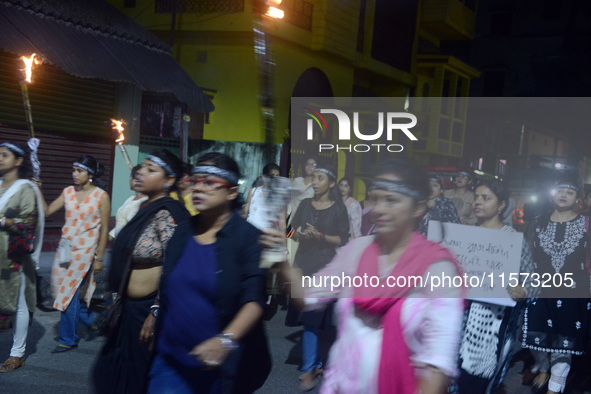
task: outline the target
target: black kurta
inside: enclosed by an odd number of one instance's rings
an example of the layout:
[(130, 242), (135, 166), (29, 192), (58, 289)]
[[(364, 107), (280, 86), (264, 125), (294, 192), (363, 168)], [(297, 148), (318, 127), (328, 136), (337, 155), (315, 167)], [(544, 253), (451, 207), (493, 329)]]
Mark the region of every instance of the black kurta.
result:
[[(293, 228), (303, 231), (307, 228), (307, 223), (313, 225), (318, 231), (327, 236), (339, 236), (341, 240), (341, 246), (348, 242), (349, 234), (349, 224), (348, 215), (344, 204), (337, 202), (327, 209), (317, 210), (312, 205), (313, 198), (302, 200), (292, 222)], [(313, 239), (301, 239), (294, 261), (294, 265), (302, 270), (303, 276), (312, 276), (332, 260), (336, 254), (336, 246), (325, 241)], [(313, 311), (300, 313), (290, 307), (286, 319), (286, 325), (291, 326), (302, 324), (325, 327), (330, 316), (331, 307), (320, 311)]]
[[(551, 287), (542, 287), (541, 297), (530, 305), (525, 311), (524, 322), (523, 347), (545, 352), (575, 354), (579, 355), (583, 353), (588, 332), (591, 304), (590, 293), (590, 280), (586, 265), (586, 251), (589, 236), (584, 216), (578, 216), (569, 222), (559, 223), (550, 221), (548, 215), (535, 218), (533, 239), (534, 243), (533, 253), (536, 272), (543, 276), (559, 274), (564, 278), (564, 274), (571, 273), (575, 284), (573, 289), (561, 291), (563, 295), (556, 298), (556, 286), (551, 282), (545, 284)], [(569, 293), (576, 298), (565, 297), (565, 293)], [(541, 286), (546, 281), (541, 280)]]

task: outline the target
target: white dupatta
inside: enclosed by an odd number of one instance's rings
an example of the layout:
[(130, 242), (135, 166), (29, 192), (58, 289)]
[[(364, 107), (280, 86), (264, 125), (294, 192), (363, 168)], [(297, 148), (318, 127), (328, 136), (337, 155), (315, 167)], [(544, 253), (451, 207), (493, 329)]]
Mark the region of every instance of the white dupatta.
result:
[[(23, 185), (27, 184), (31, 186), (35, 192), (37, 205), (38, 217), (35, 235), (35, 240), (34, 251), (31, 255), (35, 265), (35, 269), (39, 271), (39, 263), (41, 250), (43, 243), (44, 223), (45, 215), (40, 191), (36, 185), (32, 182), (24, 179), (17, 179), (11, 186), (0, 198), (0, 212), (4, 212), (6, 206), (10, 200), (19, 190)], [(4, 180), (0, 180), (0, 188), (1, 186)]]

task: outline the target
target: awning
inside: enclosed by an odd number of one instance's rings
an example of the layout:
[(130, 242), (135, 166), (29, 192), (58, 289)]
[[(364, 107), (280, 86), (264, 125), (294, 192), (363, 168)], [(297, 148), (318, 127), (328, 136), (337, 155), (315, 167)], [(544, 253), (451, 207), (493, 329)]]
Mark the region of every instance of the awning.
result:
[(30, 0), (26, 1), (0, 0), (0, 48), (21, 56), (36, 53), (50, 63), (75, 76), (135, 83), (145, 90), (160, 92), (169, 92), (197, 112), (204, 113), (214, 111), (214, 106), (205, 94), (172, 57), (168, 46), (105, 1), (53, 0)]

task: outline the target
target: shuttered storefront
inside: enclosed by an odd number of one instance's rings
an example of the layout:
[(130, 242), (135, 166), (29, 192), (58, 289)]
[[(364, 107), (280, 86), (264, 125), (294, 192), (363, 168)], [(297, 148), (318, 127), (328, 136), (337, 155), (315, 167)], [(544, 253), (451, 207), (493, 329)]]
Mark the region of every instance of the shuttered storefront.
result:
[[(83, 79), (72, 76), (51, 65), (43, 64), (33, 70), (33, 82), (29, 87), (29, 91), (36, 137), (40, 139), (39, 157), (41, 164), (41, 176), (44, 194), (48, 203), (54, 200), (64, 187), (72, 184), (72, 164), (76, 158), (82, 154), (90, 154), (105, 166), (105, 173), (102, 178), (105, 182), (109, 193), (112, 183), (112, 175), (114, 148), (114, 140), (107, 122), (114, 115), (115, 97), (115, 83), (93, 79)], [(26, 142), (29, 136), (26, 127), (25, 114), (19, 84), (22, 74), (19, 70), (22, 64), (20, 58), (6, 52), (0, 51), (0, 140)], [(64, 221), (63, 214), (59, 213), (47, 221), (46, 228), (61, 227)]]

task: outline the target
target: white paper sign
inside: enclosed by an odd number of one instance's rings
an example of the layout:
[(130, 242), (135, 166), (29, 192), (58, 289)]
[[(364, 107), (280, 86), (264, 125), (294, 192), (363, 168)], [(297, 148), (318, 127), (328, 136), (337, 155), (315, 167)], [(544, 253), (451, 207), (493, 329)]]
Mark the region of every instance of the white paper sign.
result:
[(510, 298), (507, 288), (511, 274), (519, 276), (523, 234), (518, 232), (510, 232), (479, 227), (450, 223), (441, 223), (437, 221), (430, 221), (428, 229), (428, 239), (435, 242), (439, 242), (455, 255), (467, 276), (470, 287), (467, 294), (468, 299), (508, 306), (513, 306), (517, 303)]

